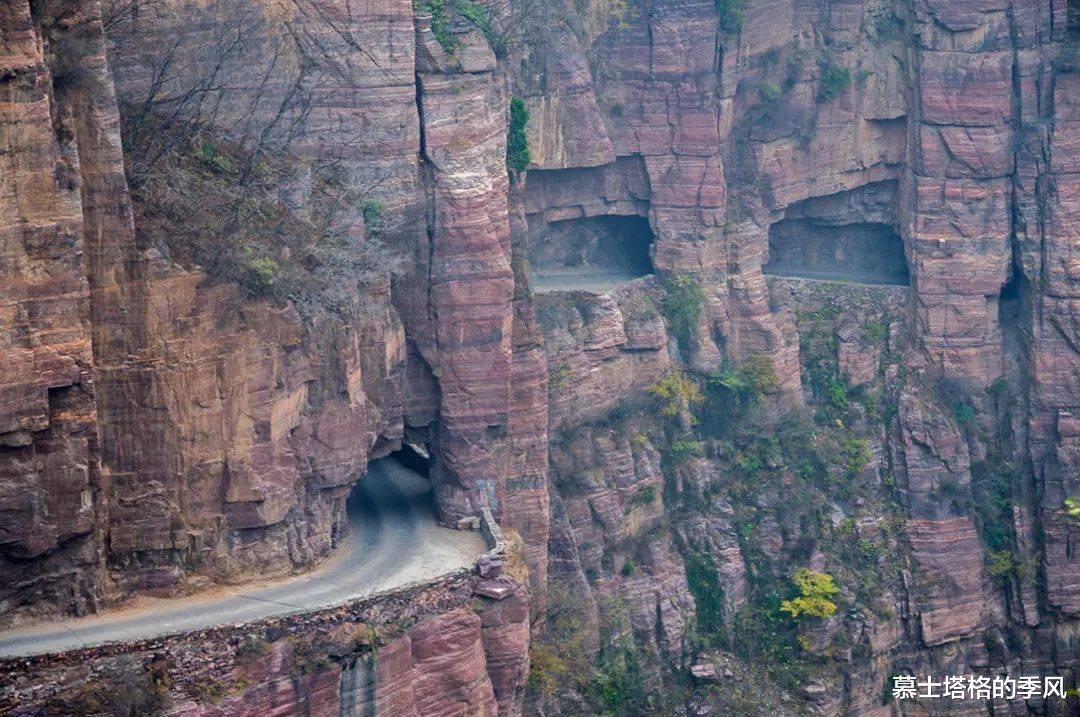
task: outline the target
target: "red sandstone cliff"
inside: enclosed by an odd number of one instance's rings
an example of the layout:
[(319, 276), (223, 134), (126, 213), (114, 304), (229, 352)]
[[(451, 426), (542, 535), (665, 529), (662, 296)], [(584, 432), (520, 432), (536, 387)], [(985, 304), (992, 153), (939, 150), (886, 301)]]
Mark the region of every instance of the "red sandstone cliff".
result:
[[(524, 696), (525, 597), (480, 612), (448, 607), (384, 645), (376, 660), (292, 676), (292, 649), (279, 644), (241, 677), (245, 687), (219, 703), (192, 693), (168, 714), (207, 715), (241, 710), (362, 714), (373, 704), (394, 714), (498, 714), (682, 709), (861, 715), (894, 714), (880, 698), (891, 674), (1052, 671), (1077, 682), (1080, 599), (1080, 526), (1064, 507), (1080, 494), (1080, 384), (1073, 249), (1080, 237), (1080, 75), (1076, 10), (1063, 0), (672, 1), (547, 3), (505, 58), (473, 22), (432, 20), (408, 2), (160, 2), (133, 13), (122, 3), (98, 4), (71, 0), (0, 8), (1, 107), (0, 292), (0, 517), (0, 621), (92, 610), (133, 590), (174, 590), (255, 570), (294, 570), (327, 555), (340, 531), (345, 496), (368, 462), (408, 439), (431, 447), (440, 512), (450, 524), (487, 506), (522, 536), (530, 575), (536, 665)], [(292, 163), (329, 164), (377, 200), (405, 266), (392, 278), (352, 288), (347, 311), (313, 316), (291, 297), (259, 298), (185, 254), (186, 233), (164, 231), (126, 170), (120, 123), (153, 95), (181, 105), (215, 143), (283, 148)], [(532, 295), (528, 267), (562, 257), (614, 262), (634, 235), (658, 276), (609, 293)], [(829, 620), (763, 632), (794, 568), (806, 565), (837, 577), (843, 610)], [(909, 286), (844, 290), (765, 276), (766, 263), (812, 264), (832, 241), (850, 267), (891, 266)], [(532, 168), (512, 181), (504, 166), (509, 97), (526, 100)], [(672, 371), (685, 373), (706, 395), (665, 416), (650, 388)], [(701, 297), (690, 327), (676, 325), (667, 297), (674, 277), (691, 278)], [(745, 365), (770, 377), (756, 403), (724, 391)], [(992, 714), (1067, 714), (1076, 704), (997, 703)], [(290, 213), (311, 213), (313, 192), (303, 181), (280, 194)], [(371, 232), (359, 206), (340, 221), (357, 247)], [(609, 686), (631, 693), (621, 705), (603, 704)], [(948, 714), (988, 714), (986, 704), (963, 704)], [(296, 253), (275, 249), (275, 263), (289, 265)]]

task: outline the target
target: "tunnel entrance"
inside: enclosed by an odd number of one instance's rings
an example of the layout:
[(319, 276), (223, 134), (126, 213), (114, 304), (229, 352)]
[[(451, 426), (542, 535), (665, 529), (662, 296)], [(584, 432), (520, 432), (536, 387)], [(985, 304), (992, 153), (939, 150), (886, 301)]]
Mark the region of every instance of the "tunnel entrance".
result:
[(533, 272), (533, 288), (536, 293), (559, 291), (584, 291), (607, 292), (622, 284), (653, 273), (651, 251), (654, 235), (647, 219), (640, 216), (599, 216), (587, 218), (546, 223), (530, 228), (530, 262)]
[(346, 508), (349, 532), (358, 535), (361, 542), (373, 543), (386, 513), (415, 514), (435, 520), (436, 506), (430, 475), (430, 459), (424, 449), (405, 444), (402, 448), (370, 463), (366, 472), (352, 488), (346, 500)]
[(895, 183), (886, 182), (826, 197), (807, 200), (789, 207), (783, 220), (771, 224), (769, 234), (769, 257), (763, 271), (768, 274), (809, 279), (890, 285), (908, 285), (910, 281), (902, 240), (895, 228), (892, 200)]

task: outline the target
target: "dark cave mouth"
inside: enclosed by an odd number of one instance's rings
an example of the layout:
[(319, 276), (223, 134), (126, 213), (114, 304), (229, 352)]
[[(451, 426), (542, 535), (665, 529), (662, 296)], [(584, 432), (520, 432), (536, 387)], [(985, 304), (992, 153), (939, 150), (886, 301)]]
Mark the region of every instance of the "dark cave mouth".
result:
[(610, 215), (559, 221), (530, 227), (530, 263), (533, 273), (534, 290), (540, 293), (552, 291), (585, 290), (607, 291), (616, 286), (653, 273), (654, 269), (651, 256), (655, 236), (647, 219), (641, 216)]
[(381, 503), (403, 510), (407, 509), (407, 496), (399, 495), (397, 490), (386, 486), (374, 486), (371, 481), (384, 479), (388, 469), (399, 473), (403, 467), (408, 473), (409, 492), (415, 495), (423, 494), (423, 502), (428, 504), (434, 514), (435, 498), (430, 472), (432, 460), (425, 449), (406, 443), (398, 449), (381, 458), (371, 461), (366, 472), (352, 487), (346, 499), (346, 511), (354, 524), (365, 517), (377, 514), (373, 492), (379, 492)]
[(782, 220), (771, 225), (769, 235), (769, 258), (764, 268), (764, 273), (778, 276), (827, 281), (838, 281), (864, 284), (910, 286), (910, 278), (902, 240), (893, 226), (878, 222), (864, 222), (848, 224), (835, 224), (803, 218)]

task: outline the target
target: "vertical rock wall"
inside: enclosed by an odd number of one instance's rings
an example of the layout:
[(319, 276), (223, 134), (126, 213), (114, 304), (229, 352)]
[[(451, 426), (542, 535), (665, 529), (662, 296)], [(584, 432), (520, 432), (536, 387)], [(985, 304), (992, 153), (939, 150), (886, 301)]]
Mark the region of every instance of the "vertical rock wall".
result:
[[(91, 297), (84, 262), (89, 262), (84, 201), (95, 202), (80, 164), (93, 150), (77, 146), (89, 131), (105, 135), (116, 114), (73, 115), (78, 101), (70, 84), (54, 86), (49, 55), (66, 34), (101, 30), (91, 19), (76, 17), (73, 27), (46, 35), (44, 28), (53, 24), (52, 8), (32, 14), (28, 3), (7, 3), (0, 13), (5, 38), (0, 55), (4, 101), (0, 108), (0, 183), (0, 250), (3, 278), (0, 294), (0, 364), (0, 488), (4, 534), (0, 541), (0, 577), (5, 585), (4, 611), (34, 609), (34, 605), (63, 604), (69, 609), (85, 611), (95, 608), (102, 594), (104, 513), (99, 458), (92, 353)], [(84, 58), (87, 84), (109, 87), (101, 41)]]

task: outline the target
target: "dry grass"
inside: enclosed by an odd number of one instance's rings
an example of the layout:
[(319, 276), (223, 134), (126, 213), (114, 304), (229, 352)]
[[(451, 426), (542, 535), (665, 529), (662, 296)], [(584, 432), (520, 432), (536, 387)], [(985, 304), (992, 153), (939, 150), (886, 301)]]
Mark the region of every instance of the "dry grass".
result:
[(503, 572), (519, 584), (524, 585), (528, 584), (529, 572), (524, 556), (525, 544), (522, 538), (518, 532), (509, 528), (502, 529), (506, 550), (506, 554), (503, 568)]

